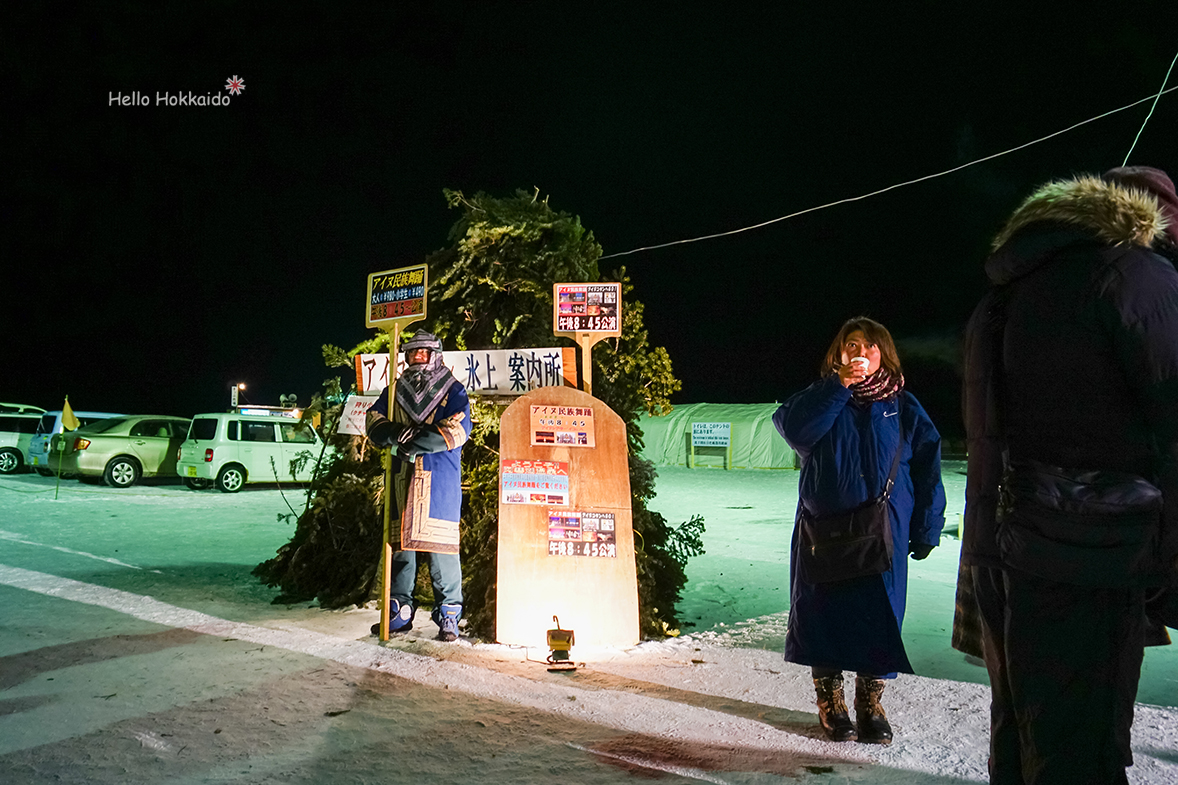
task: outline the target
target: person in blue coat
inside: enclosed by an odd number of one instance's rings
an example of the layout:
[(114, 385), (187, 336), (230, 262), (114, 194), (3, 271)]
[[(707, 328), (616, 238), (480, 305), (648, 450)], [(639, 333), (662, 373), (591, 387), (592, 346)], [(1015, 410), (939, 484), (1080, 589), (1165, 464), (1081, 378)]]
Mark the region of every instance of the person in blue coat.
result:
[[(883, 494), (898, 449), (899, 465), (887, 505), (894, 548), (891, 568), (885, 572), (829, 583), (808, 584), (799, 574), (799, 527), (795, 524), (791, 547), (790, 582), (791, 605), (785, 645), (785, 661), (811, 666), (822, 728), (830, 740), (889, 744), (893, 735), (881, 702), (885, 679), (913, 671), (900, 636), (906, 601), (907, 558), (924, 559), (938, 543), (944, 522), (945, 494), (940, 473), (940, 435), (914, 395), (904, 390), (904, 378), (893, 340), (884, 325), (862, 316), (846, 321), (834, 339), (823, 361), (821, 379), (788, 399), (774, 414), (774, 425), (801, 458), (798, 511), (820, 516), (848, 511)], [(856, 671), (856, 724), (851, 724), (843, 692), (843, 670)]]
[[(395, 450), (394, 490), (400, 515), (411, 509), (421, 525), (457, 530), (461, 509), (461, 451), (471, 432), (470, 404), (465, 388), (443, 363), (442, 342), (432, 334), (420, 330), (403, 344), (406, 367), (394, 384), (393, 411), (389, 413), (389, 395), (384, 390), (368, 411), (366, 422), (367, 436), (374, 444)], [(432, 616), (439, 627), (438, 640), (453, 641), (458, 638), (463, 601), (461, 564), (456, 541), (453, 552), (429, 552), (430, 570), (436, 603)], [(392, 553), (389, 632), (405, 632), (411, 629), (414, 616), (412, 597), (417, 571), (417, 550), (399, 549)], [(373, 634), (379, 634), (379, 623), (372, 626)]]

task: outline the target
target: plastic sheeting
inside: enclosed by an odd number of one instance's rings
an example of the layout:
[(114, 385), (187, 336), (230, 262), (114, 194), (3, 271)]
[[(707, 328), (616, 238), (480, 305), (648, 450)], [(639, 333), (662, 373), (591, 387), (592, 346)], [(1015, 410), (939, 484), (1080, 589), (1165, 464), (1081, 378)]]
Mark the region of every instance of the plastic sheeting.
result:
[[(697, 403), (676, 405), (670, 414), (658, 417), (642, 416), (638, 422), (643, 432), (644, 448), (641, 455), (659, 466), (687, 466), (691, 453), (692, 422), (731, 422), (731, 468), (794, 469), (797, 465), (795, 453), (777, 431), (771, 419), (780, 404), (723, 404)], [(695, 451), (695, 467), (723, 468), (728, 464), (727, 450), (722, 447), (697, 447)]]

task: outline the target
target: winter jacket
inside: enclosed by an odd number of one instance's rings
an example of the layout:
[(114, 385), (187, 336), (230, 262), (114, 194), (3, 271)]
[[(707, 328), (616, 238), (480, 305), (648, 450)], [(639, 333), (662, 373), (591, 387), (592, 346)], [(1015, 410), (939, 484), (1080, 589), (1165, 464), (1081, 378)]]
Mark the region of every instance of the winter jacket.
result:
[(984, 269), (994, 287), (977, 307), (967, 327), (963, 403), (969, 454), (962, 560), (964, 564), (1002, 567), (995, 520), (1006, 449), (1010, 460), (1031, 460), (1072, 470), (1120, 471), (1140, 475), (1160, 486), (1166, 500), (1160, 552), (1171, 557), (1178, 552), (1178, 274), (1168, 259), (1150, 247), (1163, 239), (1164, 220), (1154, 201), (1140, 193), (1089, 176), (1047, 184), (1019, 207), (995, 241)]
[(791, 607), (785, 647), (785, 660), (813, 666), (833, 667), (881, 676), (912, 671), (900, 635), (905, 608), (909, 544), (937, 545), (944, 522), (945, 495), (940, 476), (940, 435), (915, 397), (906, 391), (890, 400), (860, 405), (833, 374), (789, 398), (773, 415), (774, 425), (800, 457), (799, 505), (817, 516), (851, 509), (881, 494), (895, 457), (902, 423), (903, 441), (901, 460), (888, 506), (894, 546), (892, 568), (886, 573), (827, 584), (807, 584), (797, 576), (798, 531), (795, 524), (791, 548)]
[[(426, 472), (429, 477), (429, 498), (422, 510), (424, 518), (455, 522), (460, 521), (461, 503), (461, 453), (472, 429), (468, 394), (460, 382), (454, 381), (446, 395), (426, 420), (427, 425), (415, 439), (399, 451), (409, 460), (400, 461), (395, 480), (398, 509), (406, 509), (408, 480), (416, 472)], [(388, 416), (388, 391), (382, 391), (376, 402), (368, 409), (367, 426), (370, 430), (378, 421)], [(408, 423), (409, 419), (396, 403), (392, 420), (396, 423)]]

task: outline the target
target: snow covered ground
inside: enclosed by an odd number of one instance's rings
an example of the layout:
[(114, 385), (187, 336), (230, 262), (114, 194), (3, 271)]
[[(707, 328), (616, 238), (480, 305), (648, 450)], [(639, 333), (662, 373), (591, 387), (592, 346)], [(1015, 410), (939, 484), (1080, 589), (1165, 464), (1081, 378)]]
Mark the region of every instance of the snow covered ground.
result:
[[(0, 782), (305, 783), (365, 782), (610, 783), (659, 778), (665, 782), (757, 783), (804, 782), (940, 783), (985, 782), (988, 696), (985, 670), (948, 646), (958, 546), (951, 536), (912, 572), (904, 637), (918, 675), (897, 678), (884, 697), (898, 739), (888, 748), (828, 743), (820, 737), (807, 669), (782, 662), (780, 652), (788, 606), (786, 559), (797, 480), (796, 472), (661, 469), (655, 508), (677, 523), (697, 513), (706, 517), (705, 555), (692, 560), (682, 606), (683, 636), (622, 650), (572, 651), (586, 665), (575, 673), (548, 673), (541, 661), (548, 652), (472, 642), (437, 643), (423, 611), (413, 632), (381, 646), (368, 632), (377, 610), (322, 611), (311, 604), (279, 606), (249, 571), (288, 539), (293, 527), (277, 517), (288, 510), (279, 491), (267, 487), (230, 495), (169, 485), (141, 486), (120, 492), (98, 485), (63, 482), (56, 500), (53, 481), (30, 474), (0, 480)], [(1129, 771), (1131, 783), (1178, 782), (1178, 646), (1148, 649), (1133, 734), (1136, 763)], [(961, 465), (945, 465), (952, 525), (961, 511)], [(298, 492), (285, 495), (298, 508)]]

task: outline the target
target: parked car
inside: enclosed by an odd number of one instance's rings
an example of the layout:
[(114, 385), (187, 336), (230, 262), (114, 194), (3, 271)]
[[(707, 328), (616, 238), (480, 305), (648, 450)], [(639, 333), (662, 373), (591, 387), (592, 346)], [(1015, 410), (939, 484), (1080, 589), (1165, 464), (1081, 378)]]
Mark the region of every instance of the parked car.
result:
[(5, 412), (0, 414), (0, 474), (12, 474), (23, 470), (27, 463), (27, 451), (40, 420), (40, 415), (36, 413), (15, 413)]
[[(177, 471), (191, 489), (201, 489), (215, 485), (222, 492), (231, 493), (239, 491), (246, 483), (269, 482), (309, 482), (323, 448), (323, 441), (313, 427), (300, 427), (299, 420), (279, 414), (216, 413), (195, 415), (189, 428), (188, 437), (179, 449)], [(296, 462), (296, 468), (292, 471), (292, 461)]]
[[(39, 424), (28, 448), (29, 465), (45, 477), (54, 474), (48, 464), (49, 441), (52, 436), (60, 433), (64, 430), (61, 419), (62, 415), (62, 410), (46, 411), (41, 416)], [(74, 415), (82, 426), (98, 420), (124, 416), (123, 414), (89, 411), (75, 411)]]
[(60, 466), (61, 476), (101, 477), (108, 485), (118, 488), (131, 487), (143, 477), (176, 477), (177, 450), (186, 438), (190, 422), (188, 418), (153, 415), (136, 415), (106, 418), (84, 425), (73, 431), (58, 434), (51, 438), (48, 464), (51, 471), (56, 472)]
[(24, 404), (0, 402), (0, 413), (32, 413), (41, 414), (45, 412), (44, 408)]

